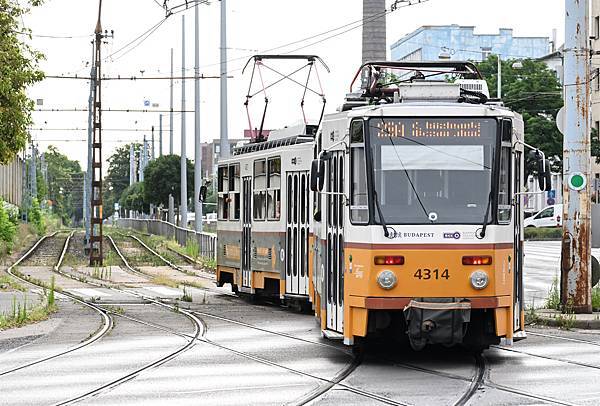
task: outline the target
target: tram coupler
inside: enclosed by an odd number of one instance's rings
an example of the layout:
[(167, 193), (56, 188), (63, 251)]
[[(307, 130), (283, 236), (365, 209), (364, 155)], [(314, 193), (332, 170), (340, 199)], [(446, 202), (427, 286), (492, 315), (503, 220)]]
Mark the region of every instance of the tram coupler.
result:
[(404, 314), (407, 326), (407, 332), (411, 346), (415, 350), (421, 350), (428, 344), (441, 344), (447, 346), (451, 346), (457, 344), (461, 344), (465, 335), (467, 326), (470, 321), (471, 309), (471, 304), (468, 302), (462, 302), (458, 299), (454, 298), (421, 298), (411, 300), (409, 304), (404, 308)]

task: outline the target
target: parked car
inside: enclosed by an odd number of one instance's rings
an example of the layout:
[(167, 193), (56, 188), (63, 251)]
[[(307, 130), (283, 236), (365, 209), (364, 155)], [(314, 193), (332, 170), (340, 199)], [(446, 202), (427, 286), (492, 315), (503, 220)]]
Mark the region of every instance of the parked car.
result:
[(208, 213), (203, 221), (207, 224), (216, 223), (217, 221), (217, 213)]
[(524, 227), (562, 227), (563, 204), (555, 204), (557, 205), (548, 206), (543, 209), (535, 215), (524, 219)]

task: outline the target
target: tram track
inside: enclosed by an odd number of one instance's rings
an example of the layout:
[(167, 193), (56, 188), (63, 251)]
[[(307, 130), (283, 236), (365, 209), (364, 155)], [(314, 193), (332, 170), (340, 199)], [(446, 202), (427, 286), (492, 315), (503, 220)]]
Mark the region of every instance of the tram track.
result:
[[(56, 297), (64, 297), (89, 308), (100, 314), (102, 321), (102, 326), (86, 339), (75, 346), (54, 354), (34, 360), (6, 370), (0, 371), (0, 377), (34, 366), (36, 366), (45, 362), (56, 359), (86, 347), (96, 342), (105, 336), (114, 327), (114, 321), (110, 315), (100, 307), (89, 303), (75, 296), (65, 292), (56, 292)], [(44, 241), (57, 235), (58, 232), (42, 237), (42, 238), (13, 264), (7, 270), (8, 274), (25, 284), (35, 287), (40, 287), (40, 286), (19, 275), (14, 272), (15, 268), (25, 261), (28, 258), (32, 256)], [(59, 266), (63, 259), (65, 250), (60, 251), (60, 256), (55, 266)]]
[[(176, 310), (187, 317), (193, 323), (195, 330), (193, 335), (184, 334), (171, 329), (130, 316), (125, 316), (129, 320), (182, 337), (186, 337), (186, 344), (174, 351), (129, 373), (74, 397), (56, 403), (53, 405), (70, 405), (101, 394), (111, 390), (135, 378), (142, 373), (158, 367), (182, 354), (192, 348), (206, 331), (205, 324), (195, 316), (190, 313), (172, 306), (143, 296), (134, 292), (123, 290), (98, 283), (85, 282), (89, 285), (111, 289), (149, 301), (153, 305), (172, 311)], [(72, 348), (2, 372), (0, 376), (5, 375), (58, 358), (90, 345), (106, 335), (114, 325), (113, 316), (118, 314), (99, 305), (89, 303), (75, 295), (65, 292), (57, 293), (57, 294), (94, 309), (103, 315), (108, 321), (101, 330), (85, 341)], [(25, 254), (7, 270), (10, 275), (27, 284), (38, 287), (45, 287), (13, 273), (14, 268), (34, 253), (45, 240), (55, 237), (57, 232), (43, 237)], [(74, 276), (59, 270), (74, 231), (65, 240), (59, 259), (53, 267), (53, 271), (63, 276), (76, 280)]]
[[(357, 357), (330, 379), (283, 365), (253, 354), (237, 350), (226, 345), (211, 340), (205, 336), (207, 326), (203, 318), (210, 318), (303, 342), (333, 348), (348, 353), (345, 349), (341, 349), (331, 344), (322, 343), (271, 330), (225, 317), (201, 311), (177, 309), (184, 314), (188, 313), (197, 320), (195, 334), (182, 333), (165, 326), (127, 315), (118, 314), (99, 305), (91, 305), (83, 301), (87, 305), (94, 306), (107, 317), (121, 317), (146, 326), (185, 338), (187, 342), (184, 347), (127, 374), (75, 397), (55, 404), (60, 405), (73, 404), (83, 400), (109, 391), (123, 384), (144, 372), (155, 368), (175, 358), (199, 342), (207, 344), (256, 362), (285, 370), (321, 382), (318, 388), (287, 404), (302, 405), (311, 403), (334, 388), (350, 392), (356, 395), (386, 404), (397, 405), (406, 405), (410, 404), (351, 386), (342, 382), (348, 377), (361, 365), (362, 359)], [(442, 372), (405, 364), (393, 364), (401, 367), (445, 377), (470, 382), (466, 391), (453, 405), (466, 405), (480, 387), (487, 386), (501, 391), (552, 404), (573, 405), (569, 403), (494, 383), (485, 377), (487, 369), (485, 358), (476, 359), (477, 369), (472, 378)], [(93, 286), (116, 290), (139, 298), (152, 304), (173, 310), (173, 306), (138, 293), (109, 286), (103, 283), (86, 282)], [(97, 341), (99, 337), (85, 345), (77, 346), (62, 353), (13, 369), (16, 371), (69, 353)], [(110, 239), (118, 255), (124, 259), (124, 265), (139, 276), (138, 271), (130, 267), (114, 242)], [(60, 261), (54, 268), (61, 275), (74, 278), (71, 274), (60, 271)], [(65, 241), (61, 259), (65, 254), (71, 235)], [(28, 280), (12, 275), (25, 282), (36, 285)], [(64, 294), (74, 300), (82, 300), (76, 297)], [(31, 250), (36, 250), (40, 243), (39, 241)]]

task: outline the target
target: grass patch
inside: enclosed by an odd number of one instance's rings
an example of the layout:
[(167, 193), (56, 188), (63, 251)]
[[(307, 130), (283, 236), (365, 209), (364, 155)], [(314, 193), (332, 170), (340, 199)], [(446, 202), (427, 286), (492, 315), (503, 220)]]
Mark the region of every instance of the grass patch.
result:
[(561, 310), (560, 291), (558, 285), (559, 279), (557, 275), (553, 280), (552, 284), (548, 292), (548, 295), (546, 299), (545, 307), (549, 309), (557, 310)]
[(21, 291), (26, 291), (27, 289), (8, 275), (0, 275), (0, 290), (7, 291), (14, 291), (12, 290)]
[(121, 315), (125, 313), (125, 309), (120, 306), (105, 306), (106, 310), (107, 310), (115, 314)]
[(193, 301), (192, 296), (186, 289), (186, 287), (184, 284), (183, 291), (183, 295), (181, 299), (182, 301), (187, 302), (191, 302)]
[(161, 275), (157, 276), (156, 276), (152, 279), (152, 283), (156, 284), (163, 285), (174, 288), (178, 288), (179, 284), (179, 282), (166, 276)]
[(41, 321), (46, 320), (52, 312), (57, 311), (57, 306), (55, 302), (55, 283), (53, 277), (49, 286), (50, 287), (44, 289), (46, 299), (45, 303), (34, 305), (32, 303), (28, 303), (26, 294), (23, 301), (23, 302), (17, 300), (16, 296), (13, 296), (12, 306), (10, 311), (2, 314), (0, 314), (0, 330), (19, 327)]
[(528, 227), (524, 229), (524, 240), (560, 240), (562, 237), (562, 227), (552, 227), (540, 228)]
[(594, 311), (600, 311), (600, 287), (596, 287), (592, 289), (592, 306)]

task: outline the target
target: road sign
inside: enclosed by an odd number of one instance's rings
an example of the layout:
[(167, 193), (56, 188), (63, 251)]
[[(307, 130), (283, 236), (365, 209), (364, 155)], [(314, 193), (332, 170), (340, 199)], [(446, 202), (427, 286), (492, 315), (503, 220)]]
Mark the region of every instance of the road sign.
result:
[(549, 205), (550, 206), (555, 204), (555, 199), (553, 198), (548, 198), (547, 201), (547, 205)]
[(559, 110), (556, 116), (556, 125), (559, 131), (563, 134), (564, 134), (564, 126), (565, 114), (565, 110), (564, 106), (559, 109)]
[(144, 106), (146, 107), (150, 106), (150, 101), (148, 100), (144, 100)]
[(555, 199), (556, 197), (556, 190), (552, 189), (553, 190), (548, 191), (548, 198), (551, 199)]
[(587, 182), (586, 178), (584, 174), (580, 172), (575, 172), (571, 174), (570, 173), (568, 180), (568, 185), (570, 189), (577, 191), (583, 190), (586, 186)]

